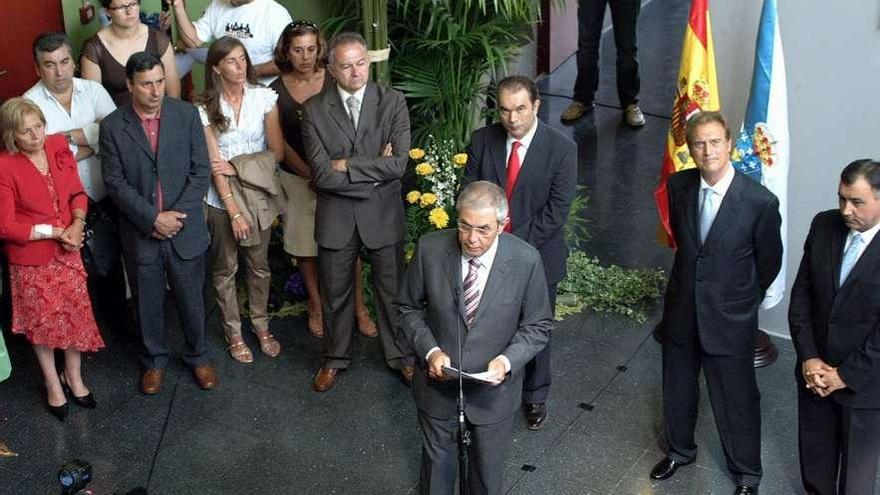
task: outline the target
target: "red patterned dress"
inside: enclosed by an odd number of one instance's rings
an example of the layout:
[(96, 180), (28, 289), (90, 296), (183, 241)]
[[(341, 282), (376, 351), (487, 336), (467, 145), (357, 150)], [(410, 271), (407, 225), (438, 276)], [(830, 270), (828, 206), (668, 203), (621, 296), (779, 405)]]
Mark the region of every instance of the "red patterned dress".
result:
[[(10, 264), (9, 269), (11, 281), (10, 285), (13, 311), (12, 332), (22, 334), (34, 345), (44, 345), (51, 348), (64, 349), (72, 348), (82, 352), (95, 351), (105, 346), (95, 321), (86, 283), (86, 274), (79, 251), (68, 252), (58, 244), (53, 258), (48, 264), (33, 266)], [(59, 202), (51, 172), (43, 176), (56, 213), (59, 214)]]

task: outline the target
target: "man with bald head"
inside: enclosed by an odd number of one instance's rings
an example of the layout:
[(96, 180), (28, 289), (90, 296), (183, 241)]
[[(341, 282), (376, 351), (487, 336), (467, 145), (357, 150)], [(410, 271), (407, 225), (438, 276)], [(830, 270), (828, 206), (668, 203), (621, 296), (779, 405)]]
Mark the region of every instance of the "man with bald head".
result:
[(353, 274), (356, 260), (362, 249), (371, 265), (380, 339), (386, 363), (390, 368), (399, 371), (407, 383), (413, 378), (412, 358), (400, 349), (396, 342), (396, 316), (392, 306), (402, 268), (402, 246), (405, 230), (400, 180), (406, 169), (410, 144), (410, 121), (405, 99), (401, 93), (368, 80), (370, 60), (365, 41), (360, 34), (350, 32), (337, 35), (328, 44), (329, 69), (335, 81), (305, 103), (303, 121), (303, 139), (317, 194), (315, 235), (318, 246), (319, 279), (325, 328), (324, 361), (315, 376), (314, 389), (321, 392), (330, 390), (340, 372), (351, 364), (351, 338), (355, 323)]

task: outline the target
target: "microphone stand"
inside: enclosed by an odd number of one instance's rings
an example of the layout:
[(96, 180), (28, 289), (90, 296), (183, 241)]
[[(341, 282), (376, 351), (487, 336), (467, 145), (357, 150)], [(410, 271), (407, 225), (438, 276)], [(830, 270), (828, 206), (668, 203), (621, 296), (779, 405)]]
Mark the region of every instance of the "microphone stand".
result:
[(465, 403), (463, 391), (463, 384), (462, 341), (461, 318), (460, 289), (456, 288), (455, 294), (456, 300), (456, 307), (458, 314), (456, 319), (457, 323), (458, 357), (458, 398), (457, 402), (458, 424), (458, 433), (457, 437), (458, 445), (459, 477), (459, 491), (460, 495), (468, 495), (468, 454), (467, 450), (471, 442), (470, 435), (466, 425), (465, 414)]

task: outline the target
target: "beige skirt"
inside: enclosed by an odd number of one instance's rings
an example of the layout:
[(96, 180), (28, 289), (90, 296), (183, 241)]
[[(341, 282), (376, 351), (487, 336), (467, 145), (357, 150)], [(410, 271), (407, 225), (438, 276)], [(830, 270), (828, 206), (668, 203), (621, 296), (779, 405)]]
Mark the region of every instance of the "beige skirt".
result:
[(314, 229), (316, 205), (316, 195), (309, 187), (307, 181), (300, 176), (281, 171), (279, 175), (279, 181), (286, 198), (283, 214), (284, 228), (284, 250), (291, 255), (299, 257), (316, 257), (318, 252), (314, 234)]

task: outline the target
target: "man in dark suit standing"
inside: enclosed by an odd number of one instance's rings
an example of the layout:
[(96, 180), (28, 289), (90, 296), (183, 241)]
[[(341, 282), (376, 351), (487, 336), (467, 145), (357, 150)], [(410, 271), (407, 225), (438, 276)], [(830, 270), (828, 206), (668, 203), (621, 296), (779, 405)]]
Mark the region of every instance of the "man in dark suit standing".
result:
[(204, 217), (202, 201), (208, 187), (210, 168), (204, 133), (197, 111), (192, 105), (164, 96), (165, 74), (160, 58), (144, 52), (132, 54), (126, 65), (127, 82), (133, 100), (110, 114), (101, 122), (100, 143), (104, 179), (108, 194), (120, 209), (120, 236), (134, 300), (143, 344), (141, 391), (151, 396), (159, 391), (168, 357), (165, 341), (165, 315), (164, 306), (166, 279), (174, 297), (186, 342), (183, 360), (194, 372), (197, 383), (203, 389), (213, 389), (217, 381), (215, 371), (209, 363), (208, 345), (206, 340), (203, 296), (204, 274), (204, 254), (210, 242)]
[(781, 266), (783, 249), (781, 240), (779, 202), (769, 190), (734, 169), (730, 161), (731, 145), (730, 130), (719, 112), (702, 112), (691, 117), (686, 128), (687, 143), (696, 167), (673, 174), (669, 179), (670, 224), (677, 247), (666, 292), (662, 325), (664, 431), (668, 447), (667, 456), (655, 466), (650, 475), (652, 479), (661, 480), (672, 476), (679, 467), (694, 461), (697, 453), (694, 435), (699, 397), (698, 374), (704, 368), (712, 408), (729, 469), (737, 486), (735, 495), (755, 495), (762, 474), (760, 455), (760, 397), (753, 366), (754, 338), (758, 324), (758, 307)]
[[(538, 252), (517, 237), (501, 233), (508, 221), (505, 194), (497, 185), (479, 180), (463, 189), (458, 201), (458, 233), (450, 229), (428, 234), (420, 239), (416, 254), (404, 277), (398, 297), (400, 336), (417, 355), (417, 367), (412, 386), (423, 437), (420, 494), (450, 494), (455, 491), (457, 468), (457, 411), (458, 383), (443, 372), (443, 366), (451, 366), (469, 372), (488, 372), (491, 385), (466, 382), (464, 391), (466, 422), (472, 433), (468, 478), (471, 495), (500, 494), (503, 488), (503, 470), (506, 451), (509, 446), (514, 413), (520, 404), (524, 366), (548, 341), (553, 322), (545, 288), (544, 270)], [(461, 359), (459, 363), (459, 334), (461, 338)]]
[[(571, 139), (539, 120), (537, 114), (540, 104), (537, 87), (530, 79), (522, 76), (508, 76), (498, 84), (498, 102), (500, 122), (477, 130), (473, 135), (468, 150), (468, 166), (465, 173), (465, 183), (475, 180), (487, 180), (504, 188), (510, 210), (510, 220), (505, 230), (529, 243), (540, 252), (547, 279), (547, 288), (551, 309), (555, 309), (556, 285), (565, 278), (568, 252), (564, 234), (564, 227), (577, 187), (577, 145)], [(549, 343), (526, 367), (523, 388), (523, 406), (529, 429), (536, 430), (542, 426), (547, 416), (547, 399), (551, 382), (551, 348)]]
[(368, 81), (370, 60), (364, 39), (356, 33), (342, 33), (330, 41), (328, 51), (329, 69), (337, 82), (307, 101), (303, 122), (303, 138), (317, 193), (315, 234), (319, 249), (318, 262), (325, 330), (323, 365), (315, 375), (314, 389), (321, 392), (332, 388), (339, 371), (348, 367), (351, 360), (350, 344), (355, 322), (353, 287), (354, 266), (361, 249), (365, 248), (372, 270), (381, 344), (387, 365), (401, 372), (407, 383), (412, 379), (412, 357), (401, 352), (396, 343), (396, 315), (392, 306), (402, 268), (402, 245), (405, 229), (400, 180), (406, 169), (410, 144), (409, 116), (403, 94)]
[(880, 162), (864, 159), (852, 162), (842, 171), (838, 190), (839, 210), (829, 210), (814, 216), (804, 247), (804, 252), (792, 290), (789, 312), (790, 332), (799, 358), (795, 373), (798, 389), (798, 430), (802, 481), (807, 492), (818, 495), (871, 494), (874, 490), (880, 452), (880, 307), (880, 243), (873, 242), (880, 227)]

